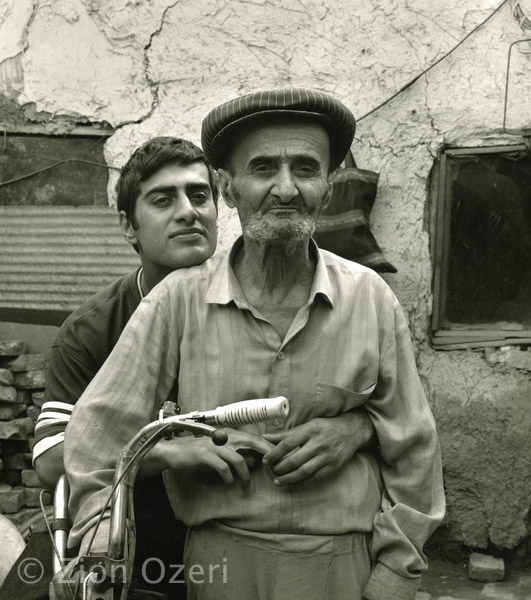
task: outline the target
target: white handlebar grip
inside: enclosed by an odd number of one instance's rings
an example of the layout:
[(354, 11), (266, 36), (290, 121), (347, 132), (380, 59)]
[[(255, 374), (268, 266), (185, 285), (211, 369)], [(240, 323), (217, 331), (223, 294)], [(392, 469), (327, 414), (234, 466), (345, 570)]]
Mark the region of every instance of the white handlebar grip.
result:
[(284, 417), (288, 415), (289, 409), (289, 404), (287, 399), (282, 396), (272, 398), (257, 399), (239, 402), (216, 408), (217, 409), (205, 413), (205, 422), (210, 422), (222, 426), (229, 426), (260, 422), (275, 418)]

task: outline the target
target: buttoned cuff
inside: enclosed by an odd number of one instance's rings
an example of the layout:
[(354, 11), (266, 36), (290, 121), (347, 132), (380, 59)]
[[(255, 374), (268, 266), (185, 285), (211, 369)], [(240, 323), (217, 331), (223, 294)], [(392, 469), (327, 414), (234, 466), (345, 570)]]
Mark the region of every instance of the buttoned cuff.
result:
[(417, 592), (420, 581), (420, 577), (414, 578), (406, 578), (399, 575), (383, 564), (378, 562), (373, 569), (369, 580), (363, 592), (363, 598), (370, 600), (414, 600)]

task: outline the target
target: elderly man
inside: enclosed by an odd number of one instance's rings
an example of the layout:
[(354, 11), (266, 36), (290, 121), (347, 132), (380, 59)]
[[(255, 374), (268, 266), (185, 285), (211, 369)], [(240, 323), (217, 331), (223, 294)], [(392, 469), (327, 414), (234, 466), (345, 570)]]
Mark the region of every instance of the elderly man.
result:
[[(238, 210), (243, 234), (228, 253), (215, 256), (204, 265), (168, 275), (139, 306), (109, 359), (76, 406), (66, 435), (66, 465), (73, 489), (72, 506), (76, 514), (72, 543), (87, 539), (105, 494), (101, 484), (108, 481), (108, 468), (127, 439), (154, 416), (176, 381), (181, 411), (203, 410), (249, 398), (285, 395), (291, 407), (288, 417), (230, 432), (228, 445), (221, 448), (189, 436), (158, 444), (151, 458), (153, 470), (165, 469), (165, 481), (176, 515), (190, 527), (184, 555), (190, 581), (189, 598), (206, 599), (413, 600), (426, 561), (421, 547), (445, 513), (439, 448), (434, 422), (419, 381), (406, 321), (395, 297), (383, 280), (371, 270), (318, 249), (311, 238), (316, 220), (331, 196), (330, 173), (341, 163), (354, 137), (354, 117), (344, 105), (321, 91), (292, 89), (252, 94), (217, 107), (204, 119), (202, 137), (205, 154), (218, 169), (225, 202)], [(336, 461), (327, 459), (326, 439), (348, 439), (351, 434), (340, 419), (358, 406), (366, 407), (378, 436), (379, 452), (361, 451)], [(260, 464), (250, 471), (237, 451), (249, 448), (264, 455)], [(212, 575), (212, 565), (223, 566), (216, 576), (197, 580), (197, 567)]]

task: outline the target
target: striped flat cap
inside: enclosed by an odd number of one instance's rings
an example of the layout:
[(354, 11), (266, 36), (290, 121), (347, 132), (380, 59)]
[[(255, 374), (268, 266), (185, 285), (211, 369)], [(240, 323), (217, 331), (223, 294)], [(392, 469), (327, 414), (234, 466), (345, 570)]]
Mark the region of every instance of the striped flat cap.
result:
[(355, 131), (355, 118), (351, 111), (342, 103), (328, 94), (317, 90), (306, 88), (288, 88), (253, 93), (231, 100), (213, 109), (202, 122), (201, 141), (205, 155), (214, 168), (222, 166), (227, 154), (229, 137), (242, 124), (269, 116), (280, 114), (306, 116), (322, 123), (329, 135), (331, 152), (331, 169), (337, 168), (344, 159), (352, 143)]

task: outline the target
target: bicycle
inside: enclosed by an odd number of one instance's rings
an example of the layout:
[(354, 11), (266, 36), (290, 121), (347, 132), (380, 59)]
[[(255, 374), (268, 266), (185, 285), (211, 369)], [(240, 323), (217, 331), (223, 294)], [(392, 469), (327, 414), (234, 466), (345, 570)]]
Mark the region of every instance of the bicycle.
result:
[[(54, 570), (56, 574), (50, 588), (51, 600), (61, 587), (67, 590), (66, 595), (74, 600), (81, 586), (83, 600), (126, 600), (131, 582), (130, 577), (135, 544), (133, 505), (133, 487), (142, 459), (156, 443), (164, 437), (170, 437), (181, 431), (187, 431), (197, 435), (208, 435), (216, 445), (224, 445), (228, 439), (227, 432), (216, 427), (232, 427), (287, 416), (290, 405), (284, 396), (274, 398), (257, 399), (234, 403), (208, 411), (197, 411), (183, 415), (177, 414), (174, 402), (166, 402), (159, 413), (159, 419), (143, 427), (122, 450), (115, 469), (113, 484), (106, 504), (101, 511), (86, 553), (76, 558), (71, 572), (67, 572), (66, 561), (68, 483), (64, 477), (59, 481), (55, 494), (54, 545)], [(90, 545), (110, 503), (111, 509), (108, 547), (106, 553), (90, 554)], [(76, 572), (81, 573), (73, 588)]]

